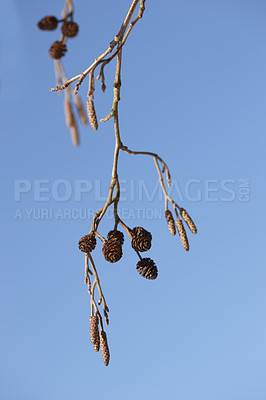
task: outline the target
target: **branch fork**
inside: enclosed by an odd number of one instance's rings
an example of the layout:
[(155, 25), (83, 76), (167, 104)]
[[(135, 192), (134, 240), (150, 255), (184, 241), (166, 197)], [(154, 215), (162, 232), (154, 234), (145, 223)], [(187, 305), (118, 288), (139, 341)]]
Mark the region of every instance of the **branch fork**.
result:
[[(113, 88), (113, 101), (111, 109), (108, 115), (99, 122), (106, 122), (112, 118), (114, 123), (115, 145), (111, 177), (108, 195), (105, 204), (94, 215), (90, 231), (88, 236), (94, 240), (94, 247), (85, 250), (85, 283), (88, 287), (90, 297), (91, 317), (91, 337), (96, 351), (101, 347), (104, 363), (108, 365), (110, 357), (106, 334), (104, 330), (103, 317), (107, 326), (109, 322), (109, 310), (104, 296), (99, 277), (91, 252), (95, 248), (96, 236), (103, 242), (103, 254), (108, 261), (115, 262), (121, 258), (122, 250), (123, 234), (117, 230), (118, 224), (124, 229), (130, 238), (132, 246), (138, 257), (137, 269), (140, 275), (148, 279), (157, 279), (158, 271), (154, 261), (149, 258), (142, 258), (141, 252), (149, 250), (151, 246), (151, 234), (141, 227), (130, 228), (123, 222), (118, 213), (118, 206), (120, 198), (120, 186), (118, 172), (118, 165), (119, 155), (121, 151), (131, 155), (145, 155), (153, 158), (158, 174), (158, 178), (165, 198), (165, 215), (171, 235), (177, 234), (172, 213), (167, 207), (170, 202), (176, 215), (176, 226), (183, 246), (188, 252), (189, 248), (187, 236), (182, 219), (193, 233), (198, 233), (195, 225), (188, 213), (174, 201), (167, 191), (171, 188), (171, 174), (168, 166), (161, 156), (152, 152), (131, 150), (122, 143), (119, 125), (119, 103), (120, 99), (122, 54), (123, 48), (133, 28), (142, 17), (145, 10), (145, 0), (133, 0), (120, 29), (105, 51), (95, 59), (93, 63), (84, 71), (68, 80), (60, 62), (57, 65), (57, 86), (49, 90), (54, 91), (60, 91), (65, 90), (65, 95), (68, 112), (67, 116), (68, 126), (74, 130), (75, 124), (75, 119), (73, 115), (70, 100), (71, 95), (75, 98), (84, 79), (89, 75), (87, 110), (90, 124), (94, 130), (99, 129), (93, 100), (95, 92), (95, 80), (94, 76), (96, 68), (101, 65), (100, 71), (96, 79), (101, 81), (102, 92), (106, 90), (104, 68), (116, 57), (116, 67)], [(107, 210), (113, 204), (114, 224), (114, 230), (109, 232), (107, 240), (99, 233), (99, 226)], [(73, 5), (72, 0), (66, 0), (65, 14), (69, 11), (73, 15)], [(122, 239), (109, 237), (110, 232), (122, 235)], [(138, 15), (133, 19), (134, 11), (139, 3)], [(109, 260), (107, 256), (109, 250), (113, 251)], [(99, 297), (98, 303), (95, 299), (96, 289)], [(76, 81), (74, 90), (69, 86)], [(99, 307), (102, 306), (103, 318)], [(118, 248), (119, 254), (113, 254)], [(101, 332), (97, 332), (99, 323)]]

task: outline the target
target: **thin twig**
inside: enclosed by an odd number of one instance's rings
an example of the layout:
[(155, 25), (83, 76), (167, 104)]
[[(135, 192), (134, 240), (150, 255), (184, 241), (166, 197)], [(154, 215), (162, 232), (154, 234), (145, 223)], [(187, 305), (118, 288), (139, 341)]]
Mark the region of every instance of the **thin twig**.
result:
[(130, 238), (131, 241), (132, 239), (132, 233), (130, 228), (119, 218), (119, 223), (125, 230)]
[(67, 5), (68, 3), (69, 8), (69, 12), (72, 13), (73, 13), (73, 9), (74, 9), (72, 0), (66, 0)]
[(94, 231), (95, 235), (103, 242), (105, 242), (106, 241), (104, 237), (97, 231)]
[(94, 308), (95, 310), (95, 315), (98, 315), (100, 322), (101, 329), (103, 330), (103, 326), (102, 317), (97, 305), (94, 298), (95, 288), (97, 283), (96, 279), (95, 279), (92, 286), (91, 295), (91, 315), (94, 315)]
[[(175, 208), (181, 209), (180, 208), (176, 202), (170, 197), (166, 190), (164, 182), (162, 173), (158, 163), (158, 159), (155, 155), (154, 157), (154, 161), (158, 172), (159, 178), (160, 183), (165, 197), (165, 201), (169, 200), (173, 205), (174, 209)], [(166, 201), (165, 207), (167, 208), (167, 203)]]
[[(109, 323), (108, 315), (109, 309), (106, 303), (105, 297), (104, 297), (100, 283), (100, 280), (98, 275), (97, 270), (92, 257), (90, 253), (88, 254), (93, 271), (95, 279), (99, 294), (99, 301), (103, 303), (103, 309), (106, 322), (107, 326)], [(97, 306), (96, 307), (98, 310)]]
[[(117, 171), (119, 151), (122, 147), (122, 143), (120, 137), (119, 125), (118, 112), (118, 103), (120, 99), (121, 77), (121, 66), (122, 48), (117, 55), (117, 60), (115, 77), (114, 84), (114, 96), (112, 108), (114, 119), (115, 141), (116, 139), (114, 154), (112, 171), (111, 180), (110, 184), (108, 197), (105, 205), (95, 215), (92, 224), (92, 230), (97, 230), (99, 224), (105, 213), (107, 209), (112, 203), (116, 203), (116, 211), (120, 195), (118, 175)], [(114, 198), (112, 197), (115, 185), (117, 189)]]
[[(80, 85), (83, 81), (85, 77), (99, 65), (107, 55), (111, 53), (115, 47), (119, 44), (123, 47), (122, 42), (124, 34), (128, 26), (132, 16), (139, 1), (140, 0), (133, 0), (131, 5), (124, 20), (120, 29), (118, 33), (110, 43), (107, 49), (99, 56), (95, 60), (86, 70), (70, 79), (62, 85), (56, 86), (55, 88), (51, 88), (50, 91), (54, 91), (63, 90), (67, 88), (70, 84), (77, 80), (78, 80), (75, 86), (75, 93), (77, 93)], [(142, 0), (141, 4), (145, 3)], [(130, 30), (131, 31), (132, 27)]]
[[(130, 24), (122, 40), (120, 45), (118, 45), (116, 50), (114, 54), (113, 54), (108, 58), (102, 62), (101, 68), (99, 73), (96, 79), (98, 80), (102, 77), (102, 85), (104, 85), (104, 90), (102, 91), (105, 91), (105, 85), (104, 80), (105, 82), (104, 75), (104, 70), (105, 66), (111, 62), (118, 53), (119, 50), (124, 46), (129, 35), (134, 26), (138, 21), (140, 19), (141, 19), (145, 10), (145, 1), (147, 0), (141, 0), (140, 3), (138, 15)], [(99, 122), (106, 122), (103, 120)]]
[(161, 157), (157, 154), (152, 152), (140, 151), (133, 151), (129, 149), (128, 148), (128, 147), (123, 145), (121, 148), (121, 150), (127, 152), (128, 154), (139, 155), (147, 155), (151, 156), (155, 158), (161, 162), (163, 166), (163, 168), (166, 172), (168, 187), (172, 186), (171, 185), (171, 178), (170, 171), (167, 165)]

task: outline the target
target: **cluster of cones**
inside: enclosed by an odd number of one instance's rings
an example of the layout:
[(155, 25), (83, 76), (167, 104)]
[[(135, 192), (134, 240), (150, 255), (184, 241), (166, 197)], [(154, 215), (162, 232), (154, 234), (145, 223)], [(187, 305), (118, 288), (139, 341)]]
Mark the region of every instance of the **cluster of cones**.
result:
[[(124, 242), (124, 237), (123, 233), (117, 230), (112, 230), (107, 234), (107, 239), (104, 243), (102, 249), (103, 255), (106, 261), (113, 263), (117, 262), (121, 259), (123, 254), (122, 250), (122, 246)], [(152, 234), (141, 227), (136, 227), (131, 230), (131, 244), (133, 249), (137, 252), (145, 252), (151, 248)], [(147, 279), (153, 280), (157, 278), (158, 274), (157, 266), (152, 259), (148, 258), (142, 258), (139, 254), (140, 260), (137, 264), (136, 268), (140, 275)], [(96, 243), (95, 234), (91, 232), (87, 235), (81, 238), (79, 242), (79, 249), (83, 252), (88, 253), (95, 249)]]
[[(64, 19), (58, 20), (55, 16), (49, 15), (42, 18), (37, 25), (40, 30), (47, 31), (52, 31), (57, 28), (59, 23), (62, 23), (61, 30), (62, 35), (60, 40), (52, 43), (49, 50), (50, 57), (55, 60), (60, 60), (65, 54), (67, 52), (66, 39), (75, 37), (78, 34), (79, 28), (78, 24), (72, 20), (72, 15), (68, 14)], [(88, 115), (89, 123), (93, 130), (97, 131), (98, 127), (98, 122), (94, 105), (93, 94), (90, 94), (87, 103), (87, 116), (84, 110), (81, 101), (77, 95), (74, 98), (81, 121), (85, 125), (87, 125), (87, 117)], [(79, 138), (76, 120), (73, 111), (70, 99), (67, 96), (64, 107), (65, 108), (66, 124), (69, 129), (70, 129), (73, 143), (76, 147), (79, 143)]]
[(176, 235), (176, 227), (178, 232), (183, 246), (186, 251), (189, 251), (189, 243), (185, 228), (183, 224), (182, 220), (183, 219), (192, 233), (195, 234), (197, 233), (197, 229), (192, 219), (189, 215), (185, 209), (181, 208), (179, 210), (180, 215), (182, 219), (181, 219), (180, 219), (176, 209), (177, 219), (175, 222), (171, 211), (167, 209), (165, 212), (165, 215), (167, 222), (169, 230), (172, 235)]
[[(143, 227), (135, 227), (131, 232), (132, 237), (131, 244), (133, 249), (138, 252), (143, 252), (148, 251), (151, 247), (152, 236), (150, 232), (146, 231)], [(158, 275), (158, 270), (156, 265), (152, 259), (148, 258), (141, 258), (136, 267), (140, 275), (147, 279), (152, 280), (156, 279)]]
[[(148, 258), (142, 258), (139, 254), (148, 251), (151, 247), (152, 237), (151, 233), (146, 230), (142, 227), (137, 227), (128, 230), (131, 238), (131, 246), (136, 251), (140, 258), (140, 260), (137, 264), (136, 268), (140, 275), (146, 279), (153, 280), (157, 278), (158, 274), (158, 270), (156, 265), (152, 259)], [(185, 209), (179, 207), (179, 215), (176, 209), (177, 220), (175, 221), (170, 210), (165, 210), (165, 215), (168, 225), (170, 233), (173, 235), (178, 231), (183, 246), (188, 252), (189, 248), (188, 240), (182, 220), (185, 221), (191, 232), (195, 234), (197, 233), (197, 229), (193, 221)], [(96, 311), (96, 315), (90, 315), (90, 338), (94, 349), (97, 353), (101, 349), (104, 364), (107, 366), (110, 360), (110, 353), (108, 345), (106, 332), (103, 329), (101, 320), (101, 329), (99, 332), (99, 318)], [(104, 258), (110, 263), (114, 263), (120, 260), (123, 254), (122, 248), (124, 241), (124, 234), (116, 229), (109, 231), (106, 239), (103, 244), (102, 250)], [(79, 242), (79, 249), (85, 253), (90, 253), (96, 248), (96, 239), (94, 231), (81, 238)]]
[[(66, 43), (66, 38), (73, 38), (78, 34), (79, 28), (78, 24), (72, 20), (73, 16), (73, 12), (71, 12), (62, 19), (60, 20), (54, 16), (50, 15), (43, 17), (37, 24), (38, 28), (43, 31), (52, 31), (56, 29), (61, 22), (61, 39), (52, 43), (49, 50), (50, 57), (55, 60), (59, 61), (65, 54), (67, 50)], [(65, 92), (64, 109), (66, 126), (69, 128), (73, 144), (78, 147), (79, 143), (79, 137), (78, 126), (70, 96), (72, 95), (77, 110), (78, 116), (83, 125), (87, 125), (88, 123), (87, 116), (80, 98), (77, 94), (74, 96), (72, 91), (69, 87)], [(61, 63), (57, 62), (55, 65), (57, 82), (61, 86), (67, 79)]]
[(51, 46), (49, 51), (50, 57), (57, 60), (61, 58), (66, 54), (67, 48), (65, 42), (66, 38), (71, 38), (75, 37), (78, 33), (79, 28), (78, 24), (70, 20), (65, 19), (59, 20), (54, 16), (49, 15), (42, 18), (37, 25), (40, 30), (48, 31), (52, 31), (56, 29), (59, 23), (62, 23), (61, 27), (62, 37), (60, 41), (53, 42)]

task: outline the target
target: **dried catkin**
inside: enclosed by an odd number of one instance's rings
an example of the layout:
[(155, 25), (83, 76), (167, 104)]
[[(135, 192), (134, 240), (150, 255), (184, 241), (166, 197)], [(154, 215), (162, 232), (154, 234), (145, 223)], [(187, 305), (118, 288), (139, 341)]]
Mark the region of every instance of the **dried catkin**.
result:
[(170, 210), (166, 210), (165, 212), (165, 216), (167, 221), (168, 227), (170, 232), (172, 236), (176, 235), (176, 228), (174, 219), (171, 211)]
[(70, 127), (74, 126), (75, 122), (75, 118), (73, 113), (71, 101), (67, 98), (64, 102), (64, 104), (65, 120), (66, 126)]
[(177, 218), (176, 223), (177, 229), (183, 246), (186, 251), (189, 251), (189, 244), (185, 229), (183, 225), (183, 224), (182, 220), (178, 219)]
[(77, 108), (78, 113), (80, 117), (82, 123), (86, 126), (88, 123), (87, 116), (82, 102), (79, 96), (77, 95), (74, 96), (74, 101)]
[(71, 102), (69, 98), (67, 96), (64, 102), (65, 122), (68, 127), (69, 127), (71, 136), (72, 142), (75, 146), (78, 146), (79, 144), (79, 136), (78, 129), (75, 117), (73, 111)]
[(94, 103), (92, 98), (89, 98), (87, 101), (87, 112), (90, 124), (93, 130), (94, 128), (95, 132), (98, 128), (98, 125), (97, 118), (95, 110)]
[(92, 343), (93, 347), (96, 352), (98, 352), (100, 347), (100, 339), (98, 326), (99, 324), (99, 319), (97, 315), (95, 316), (91, 316), (89, 317), (90, 323), (90, 339)]
[(76, 121), (75, 121), (74, 125), (70, 127), (70, 130), (72, 142), (74, 146), (78, 146), (79, 144), (79, 135), (77, 126)]
[(181, 208), (180, 210), (180, 214), (181, 216), (188, 226), (192, 233), (197, 234), (197, 229), (192, 219), (189, 215), (185, 209)]
[(110, 359), (110, 354), (107, 340), (107, 336), (105, 331), (101, 331), (100, 334), (100, 344), (103, 360), (103, 361), (106, 366), (108, 366)]

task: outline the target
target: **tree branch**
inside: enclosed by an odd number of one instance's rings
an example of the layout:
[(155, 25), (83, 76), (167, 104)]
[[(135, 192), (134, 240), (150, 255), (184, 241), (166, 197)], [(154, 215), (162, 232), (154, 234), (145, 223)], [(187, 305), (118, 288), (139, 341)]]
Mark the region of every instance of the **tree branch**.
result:
[[(124, 20), (120, 29), (118, 33), (110, 43), (107, 49), (99, 56), (95, 60), (86, 70), (70, 79), (62, 85), (56, 86), (55, 88), (51, 88), (50, 91), (54, 91), (63, 90), (67, 88), (70, 84), (77, 80), (78, 80), (75, 86), (75, 93), (77, 93), (81, 84), (85, 78), (90, 72), (95, 70), (95, 69), (104, 59), (108, 54), (112, 52), (115, 47), (120, 43), (122, 48), (122, 40), (125, 32), (134, 12), (139, 0), (133, 0), (131, 5)], [(142, 16), (144, 11), (143, 7), (145, 2), (141, 1), (141, 6), (143, 10), (140, 17), (136, 19), (139, 20)], [(130, 30), (131, 31), (132, 27)]]

